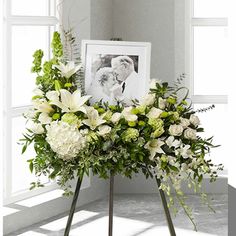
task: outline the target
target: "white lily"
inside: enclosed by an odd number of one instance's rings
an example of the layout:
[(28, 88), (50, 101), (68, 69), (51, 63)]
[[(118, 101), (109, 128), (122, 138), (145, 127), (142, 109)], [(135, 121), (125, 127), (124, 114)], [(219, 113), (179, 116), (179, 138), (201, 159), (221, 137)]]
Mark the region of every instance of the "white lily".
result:
[(48, 113), (53, 112), (51, 111), (55, 111), (54, 110), (50, 104), (44, 99), (34, 99), (36, 100), (32, 100), (33, 107), (38, 111), (36, 112)]
[(122, 113), (121, 113), (123, 117), (124, 117), (126, 121), (131, 122), (133, 122), (137, 120), (138, 118), (138, 116), (132, 113), (132, 111), (133, 107), (131, 106), (132, 107), (127, 107), (123, 109)]
[(165, 141), (167, 145), (171, 148), (171, 147), (178, 148), (180, 146), (181, 142), (173, 137), (174, 136), (169, 136), (171, 137), (167, 137), (169, 138)]
[(106, 120), (103, 120), (103, 118), (99, 116), (98, 111), (92, 107), (87, 107), (87, 110), (86, 108), (88, 119), (83, 120), (83, 123), (88, 126), (93, 130), (94, 130), (100, 125), (106, 123)]
[(67, 64), (64, 64), (60, 62), (59, 61), (59, 65), (55, 65), (55, 67), (59, 70), (60, 70), (62, 76), (66, 78), (69, 78), (79, 70), (81, 69), (82, 65), (83, 64), (80, 64), (76, 66), (74, 62), (75, 61), (71, 61), (67, 62)]
[(162, 147), (165, 143), (159, 139), (154, 139), (150, 141), (145, 145), (145, 148), (149, 150), (151, 155), (150, 156), (150, 160), (153, 160), (157, 152), (158, 153), (164, 154), (164, 152), (161, 148), (161, 145)]
[[(81, 92), (78, 90), (76, 90), (72, 95), (68, 90), (62, 89), (60, 90), (60, 94), (61, 102), (55, 95), (55, 100), (51, 100), (50, 104), (56, 105), (57, 106), (62, 109), (62, 112), (68, 112), (73, 113), (79, 111), (86, 113), (86, 108), (85, 110), (84, 104), (92, 97), (90, 96), (81, 96)], [(53, 99), (53, 95), (51, 98)]]

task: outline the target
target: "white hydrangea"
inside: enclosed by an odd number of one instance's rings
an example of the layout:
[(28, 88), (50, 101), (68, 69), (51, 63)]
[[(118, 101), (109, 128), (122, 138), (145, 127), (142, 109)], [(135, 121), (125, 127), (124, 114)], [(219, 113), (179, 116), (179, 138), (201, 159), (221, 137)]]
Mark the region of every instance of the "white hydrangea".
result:
[(82, 148), (84, 148), (86, 140), (79, 131), (76, 125), (70, 125), (67, 123), (60, 121), (55, 121), (48, 125), (46, 127), (47, 131), (47, 135), (46, 140), (50, 145), (53, 151), (59, 154), (60, 158), (67, 160), (72, 159), (77, 155)]

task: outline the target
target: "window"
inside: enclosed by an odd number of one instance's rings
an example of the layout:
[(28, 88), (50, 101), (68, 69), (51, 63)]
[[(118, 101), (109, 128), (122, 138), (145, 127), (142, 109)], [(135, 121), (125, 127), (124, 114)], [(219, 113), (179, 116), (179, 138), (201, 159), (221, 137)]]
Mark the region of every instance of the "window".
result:
[(186, 67), (190, 78), (188, 86), (191, 94), (195, 109), (206, 107), (211, 104), (215, 104), (216, 108), (206, 114), (199, 113), (199, 115), (205, 128), (206, 134), (208, 136), (214, 136), (214, 144), (219, 144), (222, 146), (211, 153), (211, 157), (215, 163), (223, 163), (227, 169), (226, 152), (226, 140), (224, 137), (226, 133), (224, 126), (222, 123), (227, 111), (227, 102), (228, 70), (227, 65), (229, 64), (227, 61), (227, 35), (228, 21), (227, 14), (228, 0), (186, 0), (187, 8), (186, 47)]
[(21, 154), (21, 148), (17, 143), (24, 131), (25, 121), (22, 115), (30, 106), (30, 99), (32, 95), (32, 91), (35, 86), (34, 76), (30, 72), (33, 52), (37, 49), (42, 49), (45, 53), (46, 59), (50, 57), (50, 52), (49, 48), (51, 40), (51, 36), (58, 22), (56, 15), (56, 0), (5, 0), (5, 14), (4, 23), (5, 27), (4, 31), (4, 56), (5, 60), (4, 83), (5, 90), (4, 99), (4, 138), (5, 142), (4, 147), (4, 204), (12, 203), (38, 194), (56, 188), (55, 183), (48, 183), (46, 179), (41, 180), (46, 184), (45, 188), (29, 191), (30, 182), (35, 180), (34, 176), (30, 174), (26, 160), (31, 158), (34, 154), (33, 148), (27, 152), (23, 157)]

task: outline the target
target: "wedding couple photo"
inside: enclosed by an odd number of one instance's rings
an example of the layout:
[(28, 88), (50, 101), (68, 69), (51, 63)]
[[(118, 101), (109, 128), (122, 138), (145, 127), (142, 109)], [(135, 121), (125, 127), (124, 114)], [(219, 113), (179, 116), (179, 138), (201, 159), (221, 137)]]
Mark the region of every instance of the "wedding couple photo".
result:
[(139, 70), (138, 66), (139, 60), (139, 56), (133, 55), (105, 55), (99, 54), (92, 57), (91, 75), (92, 79), (89, 88), (87, 92), (89, 94), (95, 94), (93, 99), (96, 101), (103, 100), (103, 102), (108, 102), (114, 104), (118, 102), (129, 103), (133, 99), (135, 99), (135, 94), (138, 92), (134, 89), (140, 79), (138, 74)]

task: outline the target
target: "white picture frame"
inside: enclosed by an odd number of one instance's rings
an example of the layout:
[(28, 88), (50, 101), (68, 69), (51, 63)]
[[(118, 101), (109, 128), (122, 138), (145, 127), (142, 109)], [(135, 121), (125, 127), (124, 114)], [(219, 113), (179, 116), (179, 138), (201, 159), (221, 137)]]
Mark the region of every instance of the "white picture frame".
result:
[(82, 40), (82, 46), (81, 53), (85, 79), (84, 83), (86, 95), (92, 95), (91, 104), (101, 100), (104, 102), (115, 105), (118, 101), (127, 106), (132, 104), (132, 100), (141, 100), (147, 92), (149, 87), (151, 55), (151, 43), (147, 42), (137, 42), (115, 41)]

